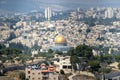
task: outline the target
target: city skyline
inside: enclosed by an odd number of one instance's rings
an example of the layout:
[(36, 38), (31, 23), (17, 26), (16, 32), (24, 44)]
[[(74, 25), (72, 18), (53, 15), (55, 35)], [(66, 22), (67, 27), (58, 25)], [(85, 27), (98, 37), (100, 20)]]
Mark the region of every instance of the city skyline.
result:
[(49, 0), (17, 0), (19, 1), (13, 0), (0, 0), (0, 10), (7, 11), (23, 12), (29, 12), (33, 10), (43, 10), (47, 7), (51, 7), (54, 11), (59, 11), (66, 10), (75, 9), (79, 7), (82, 8), (98, 7), (109, 7), (118, 8), (120, 7), (119, 3), (120, 5), (120, 1), (118, 0), (110, 0), (112, 1), (106, 0), (55, 0), (57, 1), (52, 0), (48, 1)]

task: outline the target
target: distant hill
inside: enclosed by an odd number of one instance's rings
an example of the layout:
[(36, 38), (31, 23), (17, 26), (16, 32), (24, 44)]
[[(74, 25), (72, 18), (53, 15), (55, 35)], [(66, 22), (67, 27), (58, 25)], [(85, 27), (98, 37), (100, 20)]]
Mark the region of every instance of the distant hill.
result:
[(79, 7), (82, 8), (98, 7), (120, 7), (120, 1), (118, 0), (110, 0), (112, 1), (106, 0), (101, 0), (103, 1), (99, 0), (74, 0), (76, 1), (72, 0), (0, 0), (0, 10), (6, 11), (17, 12), (29, 12), (33, 10), (44, 10), (44, 8), (48, 7), (52, 7), (53, 10), (59, 10), (63, 11), (61, 10), (75, 9)]

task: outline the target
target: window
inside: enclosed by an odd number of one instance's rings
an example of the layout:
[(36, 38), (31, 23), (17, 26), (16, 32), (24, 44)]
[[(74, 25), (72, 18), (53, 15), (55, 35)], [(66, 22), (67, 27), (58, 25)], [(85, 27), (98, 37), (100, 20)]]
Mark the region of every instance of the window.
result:
[(27, 77), (30, 78), (30, 76)]
[(28, 74), (30, 74), (30, 71), (28, 71)]
[(73, 67), (69, 66), (68, 65), (68, 69), (71, 69)]
[(67, 67), (68, 66), (64, 66), (62, 67), (66, 69)]

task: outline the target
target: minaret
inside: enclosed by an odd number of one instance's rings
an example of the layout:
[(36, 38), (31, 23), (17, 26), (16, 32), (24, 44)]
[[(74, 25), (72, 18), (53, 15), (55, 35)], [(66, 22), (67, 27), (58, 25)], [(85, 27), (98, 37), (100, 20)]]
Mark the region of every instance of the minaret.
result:
[(110, 46), (108, 53), (111, 54), (112, 48)]

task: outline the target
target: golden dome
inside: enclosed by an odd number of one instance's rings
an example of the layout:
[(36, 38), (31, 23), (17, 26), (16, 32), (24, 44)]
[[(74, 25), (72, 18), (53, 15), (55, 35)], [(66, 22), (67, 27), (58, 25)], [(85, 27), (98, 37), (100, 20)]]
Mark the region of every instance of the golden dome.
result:
[(64, 43), (66, 43), (66, 39), (61, 35), (58, 35), (55, 39), (55, 41), (54, 39), (55, 43), (59, 44)]

